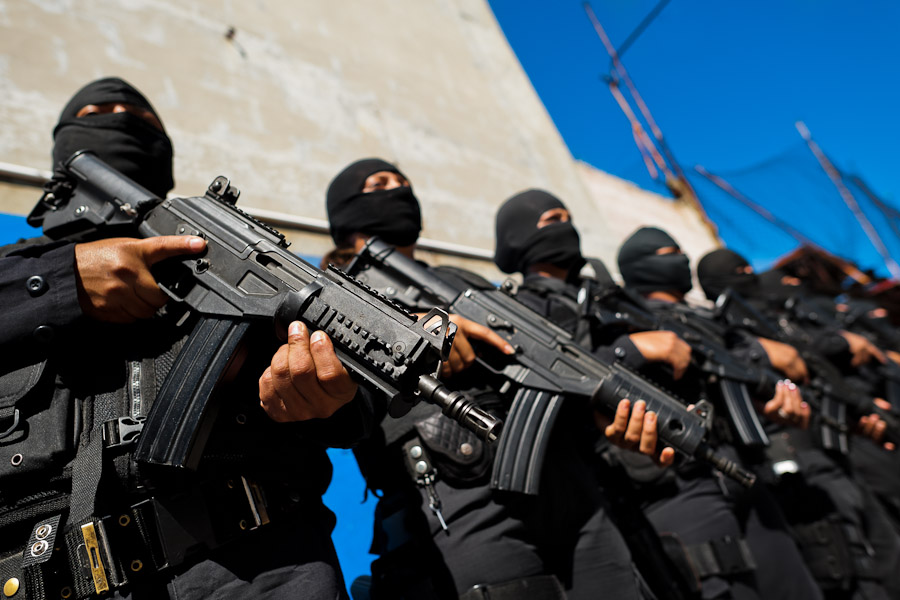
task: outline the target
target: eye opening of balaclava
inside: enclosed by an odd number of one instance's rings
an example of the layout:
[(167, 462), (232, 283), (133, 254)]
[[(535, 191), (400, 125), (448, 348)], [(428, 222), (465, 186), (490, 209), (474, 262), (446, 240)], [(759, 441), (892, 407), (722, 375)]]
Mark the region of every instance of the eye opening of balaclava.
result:
[(379, 158), (369, 158), (354, 162), (341, 171), (330, 183), (326, 195), (326, 206), (332, 238), (337, 246), (346, 245), (348, 238), (355, 233), (381, 237), (387, 243), (397, 246), (408, 246), (414, 244), (418, 238), (422, 228), (420, 205), (410, 186), (403, 186), (396, 188), (363, 193), (366, 179), (371, 175), (383, 171), (393, 172), (403, 176), (396, 166)]
[(549, 263), (575, 273), (585, 263), (581, 253), (579, 235), (571, 222), (557, 222), (538, 228), (537, 224), (543, 212), (556, 208), (567, 208), (558, 198), (544, 190), (530, 189), (510, 197), (501, 206), (496, 215), (496, 245), (494, 263), (506, 273), (527, 273), (530, 266), (541, 263)]
[(754, 273), (745, 273), (739, 270), (749, 266), (748, 261), (739, 254), (729, 249), (721, 248), (707, 254), (697, 263), (697, 277), (708, 299), (714, 300), (729, 288), (746, 298), (753, 298), (758, 292), (758, 276)]
[(648, 293), (656, 291), (676, 291), (685, 295), (692, 287), (691, 271), (688, 257), (681, 253), (665, 254), (655, 254), (660, 248), (671, 247), (681, 248), (667, 232), (654, 227), (642, 227), (630, 236), (621, 246), (617, 257), (619, 269), (626, 286), (632, 288), (641, 293)]
[(72, 97), (61, 112), (58, 123), (53, 131), (54, 143), (52, 154), (54, 170), (78, 150), (91, 150), (106, 163), (160, 197), (164, 197), (174, 186), (172, 169), (173, 149), (168, 135), (140, 117), (129, 112), (99, 114), (80, 117), (76, 116), (80, 109), (90, 104), (127, 103), (147, 110), (160, 117), (147, 99), (133, 86), (119, 78), (105, 78), (87, 84)]
[(759, 274), (757, 278), (759, 294), (764, 296), (774, 302), (781, 302), (798, 295), (806, 295), (811, 292), (810, 287), (800, 279), (799, 284), (795, 285), (781, 281), (786, 277), (794, 277), (782, 268), (774, 267)]

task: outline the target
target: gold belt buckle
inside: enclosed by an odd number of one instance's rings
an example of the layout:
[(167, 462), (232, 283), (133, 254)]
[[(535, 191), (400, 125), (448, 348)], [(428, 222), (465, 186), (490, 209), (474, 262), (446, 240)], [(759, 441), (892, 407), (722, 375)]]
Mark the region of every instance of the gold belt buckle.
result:
[(109, 591), (109, 586), (104, 566), (101, 558), (100, 545), (96, 530), (93, 522), (89, 522), (81, 526), (82, 536), (84, 540), (91, 572), (95, 589), (98, 594), (104, 592)]

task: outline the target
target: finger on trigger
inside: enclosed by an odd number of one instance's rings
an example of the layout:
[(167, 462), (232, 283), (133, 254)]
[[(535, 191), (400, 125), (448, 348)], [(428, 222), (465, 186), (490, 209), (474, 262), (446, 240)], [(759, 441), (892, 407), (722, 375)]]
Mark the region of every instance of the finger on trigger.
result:
[(497, 333), (486, 327), (477, 323), (471, 322), (466, 328), (466, 334), (475, 339), (488, 343), (506, 354), (510, 354), (514, 353), (514, 348)]
[(151, 266), (165, 259), (186, 254), (194, 254), (203, 250), (206, 246), (206, 240), (196, 236), (176, 236), (161, 236), (144, 239), (137, 242), (147, 265)]

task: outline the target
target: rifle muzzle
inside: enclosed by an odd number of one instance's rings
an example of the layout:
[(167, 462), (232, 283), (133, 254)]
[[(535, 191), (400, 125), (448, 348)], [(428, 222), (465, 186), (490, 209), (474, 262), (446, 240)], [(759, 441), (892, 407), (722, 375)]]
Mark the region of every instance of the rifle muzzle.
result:
[(736, 481), (748, 489), (753, 486), (756, 480), (756, 475), (733, 461), (717, 454), (714, 449), (704, 442), (697, 449), (695, 456), (706, 462), (725, 475)]
[(453, 419), (485, 441), (491, 443), (495, 442), (499, 437), (502, 426), (502, 421), (477, 406), (473, 401), (463, 394), (449, 389), (433, 375), (423, 375), (418, 381), (418, 390), (424, 400), (441, 408), (443, 414)]

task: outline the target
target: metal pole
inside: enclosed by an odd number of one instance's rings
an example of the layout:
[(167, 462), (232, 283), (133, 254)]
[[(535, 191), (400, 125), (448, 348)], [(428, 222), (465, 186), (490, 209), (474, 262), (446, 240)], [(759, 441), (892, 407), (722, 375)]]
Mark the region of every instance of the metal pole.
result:
[[(326, 235), (330, 232), (327, 220), (311, 218), (253, 207), (241, 206), (242, 210), (262, 221), (277, 227), (282, 227)], [(439, 254), (492, 262), (493, 258), (493, 251), (449, 242), (425, 238), (420, 238), (417, 243), (417, 248)], [(52, 172), (8, 163), (0, 162), (0, 180), (8, 181), (12, 183), (37, 187), (42, 187), (52, 177)]]
[(813, 139), (809, 130), (802, 121), (796, 121), (795, 126), (833, 183), (837, 188), (841, 197), (853, 214), (876, 250), (881, 256), (894, 279), (900, 279), (900, 266), (893, 258), (876, 230), (864, 213), (848, 188), (844, 184), (840, 173)]

